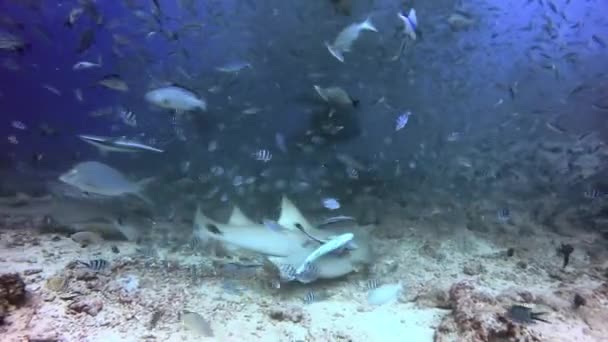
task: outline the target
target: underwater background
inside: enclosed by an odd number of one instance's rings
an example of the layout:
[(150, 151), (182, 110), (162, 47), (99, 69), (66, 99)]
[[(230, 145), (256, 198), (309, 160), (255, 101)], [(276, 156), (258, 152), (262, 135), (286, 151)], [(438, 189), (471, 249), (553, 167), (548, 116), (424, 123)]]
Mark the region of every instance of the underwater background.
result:
[(0, 0), (0, 340), (5, 341), (191, 341), (608, 341), (608, 220), (606, 167), (608, 160), (608, 2), (601, 0), (440, 0), (418, 1), (374, 0), (115, 0)]

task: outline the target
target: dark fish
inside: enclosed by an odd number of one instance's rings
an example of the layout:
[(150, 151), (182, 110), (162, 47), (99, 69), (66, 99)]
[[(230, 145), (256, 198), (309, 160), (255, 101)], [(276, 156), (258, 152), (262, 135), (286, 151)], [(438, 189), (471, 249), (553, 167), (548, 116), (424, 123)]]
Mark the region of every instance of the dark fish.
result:
[(574, 308), (577, 309), (581, 306), (585, 306), (587, 302), (585, 298), (580, 295), (581, 294), (576, 293), (573, 300), (574, 304)]
[(558, 12), (556, 7), (555, 4), (550, 1), (548, 1), (548, 5), (551, 10), (552, 11), (557, 14)]
[(593, 105), (592, 103), (592, 108), (596, 110), (604, 111), (608, 111), (608, 104), (594, 103)]
[(96, 6), (95, 2), (92, 0), (86, 0), (81, 2), (83, 2), (83, 9), (88, 16), (98, 25), (101, 25), (103, 22), (103, 17)]
[(64, 23), (65, 27), (72, 28), (77, 21), (84, 12), (84, 8), (75, 8), (70, 11), (70, 12)]
[(499, 222), (506, 222), (510, 220), (510, 212), (508, 208), (503, 208), (498, 211), (497, 216)]
[(589, 189), (591, 190), (586, 190), (583, 194), (584, 197), (588, 199), (596, 199), (604, 196), (604, 194), (598, 190), (596, 189)]
[(329, 217), (318, 224), (318, 228), (319, 227), (345, 222), (356, 222), (355, 218), (350, 216), (344, 216), (340, 215), (340, 216)]
[(149, 329), (153, 329), (155, 328), (162, 317), (164, 313), (165, 312), (161, 309), (157, 309), (159, 310), (155, 310), (151, 317), (149, 324)]
[(572, 96), (578, 93), (587, 88), (588, 88), (588, 86), (584, 84), (580, 84), (575, 87), (575, 88), (571, 90), (568, 96)]
[(607, 47), (606, 46), (606, 42), (603, 39), (598, 36), (594, 34), (592, 36), (592, 40), (602, 47), (603, 48)]
[(136, 249), (136, 252), (143, 256), (143, 257), (151, 259), (158, 257), (158, 253), (155, 247), (153, 246), (147, 246), (145, 247)]
[(574, 249), (572, 245), (568, 244), (563, 244), (563, 242), (557, 250), (558, 254), (563, 256), (563, 266), (561, 267), (565, 268), (568, 265), (570, 256)]
[(81, 264), (94, 271), (100, 271), (104, 269), (109, 265), (108, 261), (107, 261), (103, 259), (96, 259), (92, 260), (88, 261), (90, 262), (77, 261)]
[(121, 91), (125, 92), (129, 90), (129, 88), (125, 81), (117, 74), (109, 74), (111, 75), (106, 75), (101, 78), (97, 83), (100, 85), (113, 90)]
[(77, 53), (81, 54), (88, 50), (92, 45), (95, 39), (95, 33), (93, 29), (87, 29), (82, 33), (77, 51)]
[(540, 322), (551, 323), (539, 317), (546, 314), (546, 312), (532, 312), (532, 309), (524, 306), (518, 305), (512, 305), (509, 309), (507, 313), (509, 317), (514, 321), (520, 323), (526, 324), (533, 323), (536, 321), (542, 321)]
[(57, 135), (57, 131), (53, 128), (51, 127), (47, 124), (44, 123), (39, 126), (41, 136), (45, 137), (50, 136), (55, 136)]

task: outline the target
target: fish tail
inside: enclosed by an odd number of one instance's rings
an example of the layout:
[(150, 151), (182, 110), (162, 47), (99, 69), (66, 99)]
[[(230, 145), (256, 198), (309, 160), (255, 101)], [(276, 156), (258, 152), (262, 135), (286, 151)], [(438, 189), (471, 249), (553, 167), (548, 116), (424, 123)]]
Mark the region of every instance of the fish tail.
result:
[(337, 49), (332, 45), (327, 42), (325, 42), (325, 44), (329, 52), (338, 60), (343, 63), (344, 61), (344, 57), (342, 51), (341, 51)]
[(146, 178), (139, 181), (137, 183), (138, 188), (142, 190), (146, 188), (149, 184), (156, 180), (156, 177), (148, 177), (150, 178)]
[(371, 20), (371, 16), (369, 17), (367, 17), (365, 21), (360, 24), (360, 30), (369, 30), (374, 32), (378, 32), (378, 30), (374, 25)]
[(416, 29), (418, 25), (416, 12), (415, 9), (411, 8), (409, 12), (407, 17), (410, 22), (414, 27), (414, 29)]
[(153, 207), (154, 203), (149, 197), (145, 195), (140, 192), (137, 192), (133, 194), (147, 204)]

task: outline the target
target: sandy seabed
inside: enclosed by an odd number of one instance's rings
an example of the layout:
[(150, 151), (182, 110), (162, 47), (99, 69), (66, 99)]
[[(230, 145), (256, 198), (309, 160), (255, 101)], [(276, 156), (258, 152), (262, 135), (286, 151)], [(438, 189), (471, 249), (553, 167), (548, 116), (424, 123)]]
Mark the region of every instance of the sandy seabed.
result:
[[(26, 284), (26, 301), (20, 306), (9, 305), (0, 331), (1, 341), (201, 341), (503, 341), (608, 341), (608, 242), (593, 234), (578, 235), (576, 239), (546, 233), (525, 237), (493, 236), (464, 229), (439, 236), (425, 227), (412, 225), (400, 219), (388, 219), (382, 225), (403, 227), (399, 236), (376, 235), (373, 242), (379, 257), (369, 275), (354, 274), (344, 279), (308, 286), (293, 286), (277, 290), (268, 287), (261, 270), (244, 274), (219, 272), (203, 253), (188, 253), (182, 248), (155, 250), (160, 255), (150, 260), (136, 251), (139, 246), (127, 241), (106, 241), (82, 247), (67, 235), (56, 233), (40, 233), (29, 218), (4, 218), (0, 233), (0, 274), (17, 273)], [(367, 305), (365, 284), (372, 277), (383, 283), (402, 281), (404, 290), (397, 302), (377, 307)], [(510, 321), (505, 312), (511, 304), (522, 304), (547, 313), (544, 318), (550, 322), (521, 325)], [(203, 316), (212, 327), (213, 337), (198, 335), (182, 324), (178, 314), (183, 310), (194, 311)], [(77, 265), (74, 260), (106, 259), (110, 266), (106, 270), (95, 272)], [(568, 266), (562, 269), (562, 260), (554, 250), (564, 241), (575, 247)], [(302, 298), (310, 289), (327, 293), (328, 298), (304, 305)], [(586, 303), (578, 308), (574, 304), (575, 293), (584, 298)], [(514, 256), (508, 256), (506, 250), (514, 246)], [(598, 243), (605, 248), (598, 252)]]

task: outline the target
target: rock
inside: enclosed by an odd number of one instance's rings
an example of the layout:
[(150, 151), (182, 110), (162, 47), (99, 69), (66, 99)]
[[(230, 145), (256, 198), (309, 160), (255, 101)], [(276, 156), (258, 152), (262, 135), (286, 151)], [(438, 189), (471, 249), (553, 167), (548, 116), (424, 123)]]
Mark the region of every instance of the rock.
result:
[(50, 293), (46, 293), (41, 296), (42, 300), (46, 302), (51, 302), (55, 300), (56, 296), (55, 294)]
[(8, 312), (9, 306), (13, 305), (18, 306), (22, 305), (25, 301), (26, 298), (25, 283), (17, 273), (7, 274), (0, 275), (0, 325), (4, 323), (4, 318)]
[(18, 306), (24, 303), (26, 294), (25, 287), (25, 283), (17, 273), (7, 274), (0, 275), (0, 303), (4, 301), (6, 303)]
[(473, 276), (478, 274), (485, 273), (486, 271), (485, 267), (478, 261), (471, 261), (473, 262), (468, 262), (463, 268), (463, 272), (467, 275)]
[(29, 269), (24, 271), (23, 270), (23, 274), (27, 276), (37, 274), (42, 272), (42, 269)]
[(444, 309), (450, 309), (449, 296), (447, 291), (439, 288), (432, 287), (428, 290), (420, 294), (415, 298), (415, 302), (419, 305), (427, 307), (432, 307)]
[(476, 291), (473, 285), (467, 282), (459, 282), (451, 286), (449, 293), (450, 306), (454, 309), (451, 314), (444, 317), (435, 333), (434, 342), (454, 341), (526, 341), (535, 342), (542, 340), (535, 332), (528, 330), (523, 326), (515, 324), (505, 317), (504, 308), (500, 307), (494, 299), (483, 293)]
[(96, 233), (97, 232), (83, 231), (73, 233), (70, 237), (73, 241), (81, 245), (82, 247), (93, 244), (98, 244), (104, 241), (100, 234)]
[(293, 306), (295, 307), (282, 308), (284, 307), (277, 307), (270, 309), (268, 313), (270, 318), (274, 320), (281, 321), (290, 321), (294, 323), (298, 323), (304, 320), (304, 313), (301, 308)]
[(46, 288), (52, 291), (58, 292), (63, 291), (66, 287), (67, 283), (67, 279), (63, 277), (59, 276), (55, 276), (47, 279), (46, 284)]
[(420, 247), (419, 252), (420, 254), (428, 256), (438, 261), (443, 261), (446, 257), (446, 255), (440, 252), (441, 246), (438, 242), (432, 241), (427, 241)]
[(95, 316), (102, 310), (103, 306), (103, 302), (99, 299), (91, 299), (79, 298), (68, 306), (68, 309), (74, 312), (79, 313), (85, 312), (91, 316)]

